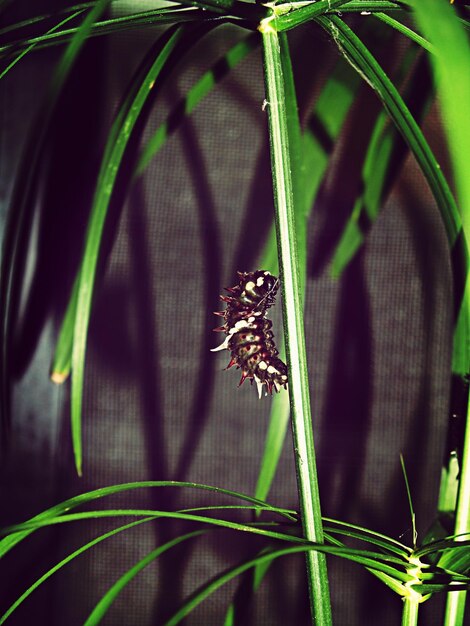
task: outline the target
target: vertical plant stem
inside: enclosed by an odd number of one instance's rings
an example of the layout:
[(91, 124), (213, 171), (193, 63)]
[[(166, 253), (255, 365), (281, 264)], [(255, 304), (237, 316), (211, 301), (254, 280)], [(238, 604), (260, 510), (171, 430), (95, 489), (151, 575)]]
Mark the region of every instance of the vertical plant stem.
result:
[[(465, 436), (462, 457), (459, 488), (456, 511), (455, 527), (454, 530), (455, 534), (470, 533), (470, 429), (470, 398), (469, 396)], [(463, 625), (467, 593), (466, 591), (450, 592), (447, 597), (444, 626), (458, 626)]]
[[(451, 4), (432, 0), (421, 2), (413, 0), (412, 4), (415, 19), (420, 29), (433, 46), (436, 53), (431, 58), (444, 128), (447, 138), (461, 215), (463, 230), (466, 241), (465, 265), (462, 269), (467, 274), (465, 290), (454, 338), (453, 371), (466, 376), (470, 370), (470, 278), (468, 272), (468, 263), (470, 235), (470, 179), (468, 175), (468, 154), (470, 147), (470, 125), (468, 121), (468, 102), (470, 98), (470, 79), (468, 73), (468, 68), (470, 61), (470, 44), (467, 34)], [(467, 413), (466, 429), (459, 478), (459, 487), (455, 517), (454, 534), (470, 533), (470, 406)], [(445, 626), (461, 626), (464, 622), (466, 592), (448, 592), (444, 622)]]
[(405, 598), (404, 603), (402, 617), (402, 626), (416, 626), (418, 622), (418, 615), (419, 603), (417, 600), (409, 598)]
[[(303, 531), (306, 539), (316, 542), (323, 542), (323, 534), (311, 419), (303, 324), (303, 312), (295, 231), (294, 201), (283, 73), (279, 37), (268, 17), (260, 26), (263, 39), (264, 66), (269, 127), (280, 272), (282, 280), (282, 296), (287, 358), (289, 373), (289, 392), (294, 443), (294, 449)], [(325, 556), (314, 550), (307, 554), (307, 571), (313, 623), (323, 626), (331, 625), (331, 609)]]

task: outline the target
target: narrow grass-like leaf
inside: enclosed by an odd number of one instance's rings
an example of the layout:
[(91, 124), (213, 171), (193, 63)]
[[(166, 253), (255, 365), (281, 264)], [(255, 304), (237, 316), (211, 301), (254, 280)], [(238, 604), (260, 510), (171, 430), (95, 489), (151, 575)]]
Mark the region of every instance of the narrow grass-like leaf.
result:
[[(450, 537), (425, 544), (413, 552), (419, 557), (427, 556), (441, 552), (448, 552), (449, 554), (455, 550), (453, 549), (459, 550), (463, 549), (467, 550), (470, 545), (469, 533), (467, 533), (460, 535), (454, 535)], [(470, 560), (468, 565), (470, 568)], [(441, 561), (438, 565), (442, 565)]]
[(429, 184), (439, 208), (450, 244), (454, 244), (461, 230), (461, 222), (458, 210), (447, 182), (423, 134), (397, 90), (368, 49), (351, 29), (337, 16), (332, 15), (327, 18), (319, 16), (316, 21), (330, 34), (341, 51), (379, 96), (394, 123), (411, 149)]
[[(387, 125), (388, 116), (386, 112), (382, 110), (377, 117), (365, 157), (361, 175), (363, 184), (363, 188), (355, 202), (350, 216), (337, 245), (330, 266), (330, 271), (334, 277), (338, 278), (364, 242), (367, 230), (377, 217), (384, 200), (394, 180), (394, 173), (398, 171), (397, 165), (401, 162), (405, 155), (401, 147), (404, 143), (394, 125)], [(402, 82), (408, 74), (410, 68), (416, 57), (417, 47), (411, 47), (406, 53), (400, 67), (398, 82)], [(414, 83), (412, 74), (408, 95), (414, 91)]]
[(457, 544), (454, 548), (447, 550), (439, 561), (439, 567), (442, 567), (448, 571), (454, 572), (467, 575), (470, 573), (470, 547), (464, 548), (458, 545), (458, 541)]
[[(187, 513), (221, 511), (247, 511), (259, 513), (268, 512), (272, 513), (274, 512), (279, 513), (270, 507), (260, 509), (259, 505), (214, 505), (212, 506), (207, 506), (193, 507), (181, 509), (177, 512), (183, 513)], [(289, 511), (283, 509), (282, 516), (287, 518), (290, 522), (297, 523), (298, 521), (297, 516), (295, 516)]]
[[(289, 392), (293, 430), (295, 457), (303, 529), (306, 539), (320, 543), (323, 538), (310, 409), (308, 382), (303, 325), (303, 302), (300, 290), (301, 279), (299, 272), (296, 239), (288, 128), (285, 104), (285, 90), (278, 33), (273, 29), (269, 19), (260, 26), (263, 39), (264, 65), (274, 190), (275, 209), (280, 271), (282, 283), (282, 297), (286, 347), (289, 376)], [(307, 553), (308, 583), (312, 609), (312, 618), (325, 626), (331, 623), (331, 611), (325, 558), (317, 552)]]
[[(98, 489), (75, 496), (46, 510), (27, 521), (33, 523), (38, 522), (56, 517), (79, 506), (92, 502), (99, 499), (130, 490), (148, 488), (187, 488), (206, 491), (240, 499), (254, 504), (258, 507), (267, 511), (283, 515), (291, 520), (296, 511), (274, 507), (268, 503), (247, 495), (234, 491), (203, 484), (190, 482), (160, 481), (142, 481), (138, 482), (120, 484)], [(0, 557), (4, 556), (7, 552), (30, 534), (32, 530), (14, 533), (0, 540)]]
[(424, 49), (432, 53), (434, 50), (432, 44), (423, 37), (404, 24), (390, 16), (386, 14), (382, 13), (374, 13), (374, 16), (393, 28), (408, 38), (412, 41), (416, 43)]
[(470, 99), (470, 78), (469, 74), (470, 54), (470, 44), (467, 35), (459, 23), (452, 7), (437, 0), (429, 0), (425, 3), (413, 1), (414, 15), (422, 31), (434, 46), (435, 54), (430, 58), (436, 74), (436, 82), (445, 131), (448, 138), (458, 197), (460, 202), (463, 224), (468, 239), (470, 235), (470, 179), (468, 175), (468, 156), (470, 148), (470, 128), (467, 103)]
[[(170, 134), (175, 131), (179, 123), (187, 116), (191, 114), (196, 106), (210, 91), (226, 72), (242, 60), (255, 46), (259, 38), (258, 34), (251, 34), (246, 38), (238, 43), (207, 72), (203, 76), (189, 91), (185, 99), (176, 106), (169, 116), (166, 122), (161, 125), (145, 146), (141, 154), (134, 173), (135, 177), (141, 175), (152, 159), (162, 146)], [(76, 314), (78, 283), (77, 280), (74, 285), (67, 309), (62, 323), (54, 356), (51, 378), (56, 383), (63, 383), (70, 374), (71, 366), (74, 326)], [(122, 113), (114, 125), (108, 143), (107, 159), (109, 158), (111, 147), (116, 140), (118, 130), (123, 125), (124, 114)]]
[[(179, 24), (186, 22), (209, 21), (216, 18), (212, 15), (200, 9), (187, 7), (182, 9), (179, 7), (170, 6), (146, 11), (139, 12), (98, 21), (94, 23), (89, 33), (89, 37), (106, 35), (139, 27), (147, 26)], [(50, 31), (33, 37), (29, 37), (8, 43), (0, 47), (0, 58), (6, 58), (20, 54), (28, 47), (34, 46), (40, 49), (54, 45), (60, 45), (70, 40), (81, 27), (77, 26), (52, 32)]]
[(284, 443), (288, 424), (289, 424), (289, 398), (287, 393), (281, 393), (274, 397), (272, 404), (269, 424), (268, 428), (255, 491), (256, 498), (264, 499), (268, 495), (277, 467)]
[[(34, 49), (36, 45), (35, 43), (31, 43), (8, 64), (0, 73), (0, 80), (23, 58), (26, 54)], [(47, 31), (47, 35), (51, 35), (58, 30), (68, 22), (74, 19), (83, 13), (84, 9), (72, 13)], [(76, 32), (79, 29), (75, 29)]]
[(377, 119), (368, 148), (362, 171), (363, 188), (362, 192), (355, 202), (350, 217), (347, 222), (335, 250), (330, 266), (330, 270), (333, 277), (338, 278), (364, 242), (365, 236), (364, 228), (360, 228), (360, 223), (367, 221), (367, 225), (373, 223), (378, 215), (384, 190), (384, 186), (388, 169), (391, 163), (391, 158), (394, 145), (394, 127), (386, 127), (386, 113), (380, 113)]
[(76, 468), (80, 476), (82, 471), (82, 434), (81, 429), (83, 388), (86, 345), (95, 276), (102, 234), (109, 205), (121, 163), (128, 143), (135, 125), (150, 94), (154, 92), (156, 81), (178, 43), (186, 32), (185, 27), (179, 27), (167, 31), (159, 40), (149, 56), (149, 62), (142, 78), (138, 76), (139, 83), (135, 85), (122, 109), (125, 113), (118, 116), (110, 135), (101, 168), (93, 202), (86, 238), (85, 248), (78, 281), (77, 306), (73, 333), (71, 411), (72, 435)]
[(405, 558), (411, 555), (412, 549), (406, 546), (400, 542), (394, 539), (382, 534), (351, 523), (343, 522), (326, 517), (324, 520), (324, 526), (325, 532), (332, 534), (339, 534), (343, 536), (347, 536), (359, 539), (365, 542), (371, 543), (380, 547), (389, 552), (392, 552)]
[(74, 282), (71, 295), (69, 301), (60, 329), (54, 354), (51, 372), (51, 381), (57, 384), (62, 384), (70, 376), (73, 342), (73, 338), (78, 296), (79, 276), (77, 276)]
[(107, 539), (121, 532), (136, 526), (156, 519), (153, 517), (149, 517), (126, 524), (103, 534), (82, 546), (67, 556), (54, 566), (27, 588), (5, 612), (0, 618), (0, 625), (4, 623), (17, 608), (43, 583), (48, 580), (51, 576), (77, 557)]
[(402, 454), (400, 454), (400, 458), (401, 466), (404, 478), (407, 496), (410, 512), (412, 530), (413, 544), (413, 549), (417, 548), (416, 547), (417, 534), (416, 527), (416, 516), (414, 510), (408, 478), (405, 465), (404, 459)]
[[(450, 593), (451, 596), (460, 592), (464, 593), (470, 590), (470, 583), (463, 584), (463, 583), (452, 583), (440, 584), (424, 584), (419, 586), (419, 590), (424, 594), (436, 593), (443, 592)], [(463, 621), (464, 614), (462, 612), (461, 616)], [(445, 626), (448, 626), (448, 622), (444, 622)], [(457, 622), (451, 622), (454, 623), (459, 623)]]
[[(164, 626), (175, 626), (206, 598), (227, 582), (251, 568), (262, 564), (269, 563), (273, 560), (282, 556), (312, 550), (320, 550), (325, 553), (342, 557), (365, 566), (374, 568), (376, 574), (379, 578), (387, 576), (390, 581), (395, 581), (395, 590), (402, 595), (408, 593), (405, 584), (412, 578), (403, 571), (387, 564), (379, 553), (371, 553), (371, 558), (359, 550), (315, 544), (308, 546), (299, 546), (270, 551), (260, 555), (249, 561), (228, 570), (213, 580), (192, 596), (170, 620)], [(405, 567), (403, 561), (392, 559), (398, 566)]]
[[(198, 592), (191, 596), (190, 600), (185, 603), (177, 613), (165, 623), (165, 626), (175, 626), (181, 622), (187, 615), (209, 596), (226, 583), (253, 567), (272, 562), (275, 559), (285, 555), (306, 552), (311, 548), (305, 546), (296, 546), (265, 553), (257, 557), (238, 566), (228, 570), (205, 586)], [(226, 621), (225, 625), (230, 624), (230, 621)]]
[(95, 2), (86, 2), (64, 8), (63, 9), (46, 14), (38, 15), (16, 22), (0, 28), (0, 36), (12, 32), (16, 30), (19, 31), (32, 26), (35, 24), (39, 24), (42, 22), (47, 23), (51, 21), (51, 19), (57, 19), (61, 20), (63, 15), (68, 15), (76, 12), (93, 8), (95, 6)]
[(259, 34), (252, 33), (236, 44), (204, 74), (198, 82), (189, 90), (184, 99), (180, 101), (169, 115), (167, 119), (155, 132), (145, 145), (135, 169), (135, 175), (140, 176), (171, 133), (175, 132), (181, 122), (192, 113), (195, 108), (223, 77), (240, 62), (255, 48), (259, 41)]
[(2, 426), (7, 429), (9, 420), (10, 386), (10, 356), (11, 326), (16, 313), (15, 291), (22, 280), (21, 271), (22, 264), (21, 257), (24, 252), (21, 246), (25, 231), (28, 231), (35, 205), (35, 192), (38, 172), (43, 154), (43, 147), (59, 96), (74, 63), (94, 23), (105, 9), (110, 0), (98, 0), (84, 20), (65, 50), (53, 74), (45, 100), (33, 125), (19, 168), (11, 207), (9, 213), (4, 235), (0, 283), (0, 317), (1, 339), (0, 374), (0, 409)]
[[(422, 31), (435, 47), (436, 52), (431, 59), (435, 75), (440, 107), (451, 156), (456, 189), (460, 204), (463, 227), (466, 240), (466, 261), (468, 260), (470, 236), (470, 180), (468, 174), (468, 157), (470, 150), (470, 126), (467, 105), (470, 100), (470, 45), (467, 34), (458, 20), (453, 9), (446, 4), (431, 0), (424, 5), (413, 0), (414, 15), (418, 24)], [(454, 342), (453, 371), (465, 375), (470, 373), (470, 280), (467, 261), (463, 270), (467, 270), (463, 301), (459, 314)], [(460, 471), (460, 482), (456, 513), (455, 530), (457, 534), (470, 532), (470, 405), (469, 403)], [(446, 609), (445, 626), (456, 626), (463, 623), (466, 593), (449, 594)]]
[(402, 12), (404, 8), (402, 2), (396, 1), (398, 2), (383, 0), (354, 0), (349, 2), (341, 7), (341, 13), (359, 12), (365, 15), (373, 14), (384, 11), (389, 11)]
[(100, 623), (109, 608), (119, 594), (132, 579), (157, 558), (162, 554), (185, 541), (201, 535), (205, 531), (195, 531), (178, 537), (165, 543), (149, 553), (119, 578), (100, 600), (84, 623), (84, 626), (95, 626)]
[(341, 546), (332, 546), (324, 544), (315, 544), (311, 546), (312, 550), (321, 552), (327, 555), (338, 556), (362, 565), (368, 569), (384, 572), (403, 582), (407, 582), (413, 578), (405, 570), (410, 566), (404, 560), (394, 556), (372, 551)]
[(452, 361), (452, 372), (463, 377), (468, 376), (469, 372), (470, 336), (470, 277), (468, 273), (468, 259), (463, 259), (462, 265), (467, 266), (462, 270), (466, 271), (466, 281), (463, 295), (454, 330)]
[(181, 4), (212, 10), (216, 11), (217, 13), (230, 14), (232, 9), (235, 5), (240, 3), (235, 0), (184, 0)]
[(34, 520), (6, 528), (2, 532), (11, 535), (69, 523), (93, 519), (111, 519), (117, 517), (147, 517), (152, 516), (164, 519), (173, 519), (189, 521), (259, 535), (271, 539), (282, 540), (291, 543), (305, 543), (305, 538), (269, 529), (279, 527), (278, 523), (268, 522), (264, 523), (258, 522), (254, 523), (250, 522), (242, 523), (235, 522), (222, 518), (211, 517), (176, 511), (171, 511), (147, 509), (107, 509), (74, 513)]

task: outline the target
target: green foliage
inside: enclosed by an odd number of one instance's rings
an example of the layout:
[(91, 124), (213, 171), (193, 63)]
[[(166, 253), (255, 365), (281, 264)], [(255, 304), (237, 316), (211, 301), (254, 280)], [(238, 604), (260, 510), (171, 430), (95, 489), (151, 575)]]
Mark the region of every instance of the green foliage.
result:
[[(282, 295), (286, 350), (289, 375), (289, 394), (296, 461), (297, 477), (303, 527), (306, 539), (320, 543), (323, 537), (310, 408), (308, 376), (303, 325), (303, 308), (302, 285), (305, 281), (300, 274), (299, 250), (297, 246), (295, 200), (300, 199), (291, 173), (296, 164), (292, 156), (293, 146), (300, 144), (298, 128), (294, 115), (289, 113), (295, 107), (294, 94), (286, 86), (286, 63), (283, 57), (288, 54), (285, 40), (272, 29), (271, 22), (268, 18), (261, 25), (263, 44), (266, 90), (270, 137), (276, 227), (280, 274), (283, 286)], [(326, 626), (331, 623), (331, 611), (325, 557), (316, 551), (307, 552), (308, 582), (314, 620)]]
[[(298, 116), (295, 83), (286, 32), (311, 21), (325, 31), (351, 67), (345, 68), (344, 60), (337, 65), (317, 99), (314, 111), (334, 143), (338, 137), (362, 78), (376, 92), (384, 108), (377, 118), (362, 168), (364, 184), (333, 260), (333, 272), (337, 275), (345, 268), (365, 238), (357, 225), (362, 214), (375, 219), (389, 189), (394, 154), (402, 138), (425, 176), (439, 209), (451, 252), (460, 251), (459, 261), (467, 283), (459, 307), (454, 338), (453, 372), (464, 376), (469, 370), (470, 305), (467, 243), (470, 233), (470, 181), (467, 164), (470, 147), (470, 125), (468, 120), (470, 48), (467, 33), (452, 7), (442, 0), (396, 2), (360, 0), (329, 0), (260, 4), (228, 0), (196, 0), (111, 19), (100, 19), (108, 1), (76, 5), (55, 14), (36, 16), (0, 31), (10, 39), (0, 47), (0, 58), (5, 63), (0, 78), (10, 73), (26, 55), (44, 47), (67, 43), (33, 133), (21, 175), (21, 188), (6, 232), (1, 281), (2, 375), (2, 415), (9, 412), (9, 338), (11, 325), (13, 285), (21, 281), (21, 235), (32, 222), (32, 203), (42, 146), (63, 85), (86, 39), (130, 28), (168, 24), (132, 80), (108, 134), (91, 208), (82, 260), (59, 336), (51, 378), (62, 383), (71, 372), (71, 428), (77, 473), (82, 474), (82, 403), (87, 337), (103, 230), (126, 152), (150, 101), (159, 93), (164, 77), (172, 76), (179, 60), (193, 50), (193, 44), (219, 24), (233, 23), (252, 32), (223, 57), (225, 72), (236, 66), (258, 43), (262, 42), (276, 222), (261, 258), (261, 266), (275, 273), (278, 265), (281, 278), (285, 341), (289, 373), (289, 398), (300, 506), (300, 513), (265, 503), (279, 459), (288, 422), (287, 395), (276, 397), (254, 498), (231, 491), (194, 483), (144, 482), (114, 486), (79, 495), (3, 532), (0, 547), (2, 557), (39, 528), (93, 519), (129, 517), (139, 518), (90, 540), (57, 563), (31, 584), (0, 618), (1, 624), (44, 582), (78, 556), (106, 540), (137, 525), (169, 518), (198, 524), (198, 529), (165, 542), (139, 560), (114, 583), (84, 623), (98, 624), (121, 590), (151, 562), (177, 545), (217, 528), (256, 535), (266, 543), (256, 555), (217, 576), (197, 591), (166, 624), (177, 624), (207, 597), (231, 579), (254, 568), (257, 589), (271, 561), (284, 555), (305, 552), (313, 621), (324, 626), (332, 623), (325, 555), (338, 556), (363, 566), (404, 599), (403, 625), (416, 624), (419, 604), (438, 592), (451, 592), (458, 600), (458, 609), (446, 617), (446, 626), (462, 625), (465, 593), (470, 587), (470, 440), (464, 443), (456, 534), (415, 546), (410, 548), (392, 538), (358, 526), (321, 517), (313, 438), (303, 321), (307, 263), (307, 221), (328, 165), (329, 155), (311, 130), (301, 128)], [(345, 21), (349, 13), (372, 14), (373, 27), (390, 27), (431, 54), (460, 210), (449, 185), (419, 125), (402, 96), (363, 41)], [(74, 508), (116, 493), (147, 487), (190, 487), (244, 500), (243, 505), (201, 507), (176, 511), (125, 508), (71, 512)], [(218, 82), (213, 67), (189, 91), (179, 109), (187, 117)], [(133, 175), (139, 176), (165, 142), (171, 129), (170, 116), (143, 148)], [(400, 82), (409, 80), (417, 48), (411, 48), (402, 61)], [(225, 518), (234, 510), (254, 513), (253, 521), (241, 523)], [(407, 14), (412, 8), (418, 30), (412, 30)], [(261, 521), (261, 513), (280, 516), (282, 520)], [(366, 543), (365, 549), (345, 545), (342, 540)], [(38, 35), (23, 35), (24, 28), (38, 28)], [(225, 625), (232, 624), (233, 609), (229, 610)], [(413, 525), (414, 514), (407, 482)]]
[[(221, 586), (254, 567), (264, 574), (267, 565), (281, 556), (297, 553), (318, 553), (340, 557), (361, 565), (404, 599), (418, 604), (426, 600), (434, 593), (470, 589), (469, 553), (470, 540), (465, 537), (450, 537), (411, 548), (395, 539), (362, 527), (327, 518), (323, 520), (326, 543), (314, 543), (292, 533), (299, 529), (294, 512), (273, 506), (243, 494), (199, 484), (148, 481), (113, 486), (81, 494), (43, 512), (25, 523), (4, 529), (0, 547), (3, 554), (34, 532), (48, 526), (98, 518), (135, 517), (139, 519), (113, 529), (82, 545), (49, 569), (29, 587), (0, 618), (0, 624), (5, 622), (18, 607), (43, 583), (69, 563), (90, 549), (120, 533), (140, 525), (168, 518), (191, 521), (195, 524), (229, 529), (233, 531), (256, 534), (270, 541), (276, 539), (277, 545), (268, 544), (257, 556), (225, 571), (200, 588), (167, 623), (175, 625)], [(246, 501), (251, 505), (215, 506), (177, 511), (126, 509), (109, 509), (70, 513), (73, 509), (122, 492), (150, 488), (181, 488), (200, 489)], [(210, 531), (199, 528), (164, 543), (151, 551), (129, 569), (110, 587), (85, 622), (88, 626), (98, 624), (122, 589), (148, 565), (162, 554), (185, 541), (195, 538)], [(235, 523), (223, 518), (199, 514), (235, 510), (246, 511), (253, 509), (283, 516), (286, 520), (281, 524), (275, 521), (261, 522)], [(343, 538), (366, 543), (366, 548), (352, 548), (343, 544)], [(443, 554), (439, 560), (432, 557)], [(259, 585), (261, 577), (254, 584)]]

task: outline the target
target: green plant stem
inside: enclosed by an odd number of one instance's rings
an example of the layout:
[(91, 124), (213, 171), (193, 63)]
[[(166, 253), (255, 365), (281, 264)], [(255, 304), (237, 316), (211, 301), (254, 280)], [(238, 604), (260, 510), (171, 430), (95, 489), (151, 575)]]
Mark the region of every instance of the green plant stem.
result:
[[(470, 80), (468, 76), (468, 67), (470, 60), (470, 46), (467, 34), (459, 21), (453, 8), (447, 3), (441, 3), (435, 0), (424, 3), (413, 0), (414, 17), (421, 31), (436, 49), (436, 54), (431, 57), (444, 129), (447, 136), (449, 151), (451, 156), (455, 185), (461, 213), (463, 229), (467, 246), (465, 264), (462, 269), (467, 275), (467, 282), (454, 336), (453, 373), (469, 374), (470, 365), (470, 288), (468, 270), (468, 248), (470, 237), (470, 181), (468, 175), (468, 153), (470, 146), (470, 127), (468, 123), (468, 109), (466, 105), (470, 97)], [(467, 418), (462, 453), (454, 531), (456, 535), (469, 532), (470, 528), (470, 410), (467, 405)], [(466, 591), (448, 593), (444, 622), (445, 626), (459, 626), (463, 624), (466, 598)]]
[(418, 622), (418, 616), (419, 602), (413, 599), (407, 598), (404, 601), (402, 616), (402, 626), (416, 626)]
[[(276, 225), (278, 244), (280, 273), (283, 287), (282, 295), (287, 358), (289, 373), (289, 393), (299, 496), (304, 536), (311, 541), (321, 543), (323, 539), (320, 504), (311, 419), (303, 326), (303, 312), (296, 242), (293, 191), (283, 72), (278, 33), (272, 27), (271, 20), (267, 19), (259, 25), (263, 40), (264, 66), (273, 176)], [(307, 553), (307, 571), (313, 623), (323, 626), (331, 624), (331, 612), (328, 581), (325, 557), (316, 551)]]
[[(458, 497), (456, 511), (456, 518), (454, 531), (456, 535), (470, 532), (470, 424), (470, 396), (469, 398), (467, 412), (466, 430), (462, 455), (462, 461)], [(465, 591), (448, 593), (446, 608), (444, 626), (457, 626), (463, 623), (467, 592)]]
[(329, 11), (336, 10), (346, 4), (348, 0), (318, 0), (318, 2), (313, 2), (297, 9), (295, 3), (289, 2), (274, 6), (274, 15), (270, 18), (276, 22), (275, 28), (278, 32), (294, 28), (312, 19)]

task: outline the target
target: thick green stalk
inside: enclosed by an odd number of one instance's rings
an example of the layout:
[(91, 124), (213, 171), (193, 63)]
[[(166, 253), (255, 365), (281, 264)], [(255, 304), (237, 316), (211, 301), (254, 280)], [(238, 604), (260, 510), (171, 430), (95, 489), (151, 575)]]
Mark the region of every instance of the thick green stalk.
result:
[[(279, 35), (274, 29), (272, 20), (268, 18), (261, 23), (260, 28), (263, 38), (264, 64), (266, 91), (266, 107), (268, 112), (278, 245), (280, 273), (283, 287), (282, 296), (287, 358), (289, 373), (289, 391), (298, 486), (304, 536), (311, 541), (322, 543), (323, 534), (311, 418), (303, 323), (303, 311), (295, 230), (294, 200), (284, 84)], [(312, 612), (313, 623), (323, 626), (331, 624), (331, 612), (325, 556), (312, 550), (306, 555), (307, 563), (308, 583)]]
[[(470, 509), (469, 505), (470, 499), (470, 397), (467, 412), (466, 430), (463, 449), (459, 489), (456, 511), (456, 516), (454, 532), (457, 534), (468, 533), (470, 526)], [(467, 591), (461, 591), (448, 593), (446, 608), (444, 626), (454, 626), (463, 624), (465, 610)]]
[(418, 622), (418, 616), (419, 602), (413, 599), (407, 598), (403, 600), (404, 602), (402, 617), (402, 626), (416, 626)]
[[(468, 74), (470, 59), (470, 45), (468, 37), (455, 12), (451, 6), (437, 0), (428, 0), (424, 2), (412, 1), (415, 19), (420, 29), (434, 46), (436, 52), (431, 58), (444, 128), (447, 138), (462, 221), (463, 230), (467, 244), (467, 259), (470, 236), (470, 180), (468, 174), (468, 153), (470, 146), (470, 125), (468, 119), (468, 102), (470, 98), (470, 80)], [(454, 531), (456, 535), (470, 532), (470, 409), (468, 407), (465, 439), (463, 445)], [(470, 367), (470, 289), (468, 268), (464, 266), (463, 271), (467, 270), (467, 282), (454, 339), (453, 369), (455, 373), (468, 374)], [(459, 626), (464, 623), (466, 591), (448, 593), (444, 622), (445, 626)]]

